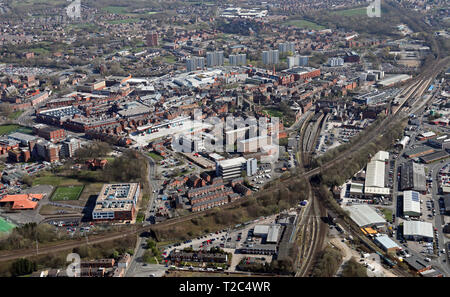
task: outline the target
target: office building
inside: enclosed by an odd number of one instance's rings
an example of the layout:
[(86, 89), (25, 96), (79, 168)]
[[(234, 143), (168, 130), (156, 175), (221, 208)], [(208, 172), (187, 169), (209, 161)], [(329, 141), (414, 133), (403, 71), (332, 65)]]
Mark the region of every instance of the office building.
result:
[(262, 60), (264, 65), (275, 65), (279, 63), (279, 51), (277, 50), (270, 50), (268, 51), (263, 51), (262, 56)]
[(223, 66), (224, 62), (223, 51), (216, 51), (214, 52), (207, 52), (206, 58), (207, 64), (208, 67), (221, 66)]
[(243, 165), (246, 164), (246, 159), (242, 157), (237, 157), (239, 158), (228, 159), (216, 162), (216, 175), (223, 178), (225, 180), (233, 179), (241, 176), (243, 168)]

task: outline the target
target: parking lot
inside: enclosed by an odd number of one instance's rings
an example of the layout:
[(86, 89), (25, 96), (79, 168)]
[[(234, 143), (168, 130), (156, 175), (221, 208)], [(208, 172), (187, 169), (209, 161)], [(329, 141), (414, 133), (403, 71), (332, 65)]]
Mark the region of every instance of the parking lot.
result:
[[(167, 257), (174, 249), (181, 250), (185, 248), (191, 248), (195, 250), (208, 250), (213, 247), (219, 247), (225, 251), (233, 254), (233, 259), (229, 271), (234, 271), (235, 268), (244, 255), (236, 252), (239, 248), (246, 246), (251, 246), (255, 244), (261, 243), (261, 239), (252, 235), (251, 231), (256, 224), (268, 224), (274, 222), (276, 215), (260, 218), (246, 225), (242, 225), (234, 228), (225, 229), (178, 243), (166, 247), (163, 252), (163, 256)], [(272, 259), (272, 256), (264, 256), (269, 263)]]

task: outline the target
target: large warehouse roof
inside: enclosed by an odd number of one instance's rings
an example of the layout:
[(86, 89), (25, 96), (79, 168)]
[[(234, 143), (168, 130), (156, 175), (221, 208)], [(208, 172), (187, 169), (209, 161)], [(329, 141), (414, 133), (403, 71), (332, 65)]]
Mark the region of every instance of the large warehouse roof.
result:
[(383, 151), (379, 151), (372, 157), (371, 161), (385, 161), (389, 159), (389, 152)]
[(257, 236), (266, 236), (268, 234), (269, 230), (269, 225), (255, 225), (253, 233)]
[(365, 188), (370, 187), (375, 187), (384, 188), (385, 172), (385, 162), (383, 161), (378, 161), (374, 160), (376, 161), (371, 161), (367, 164), (366, 177), (365, 184)]
[(278, 242), (278, 240), (281, 228), (281, 225), (277, 224), (274, 224), (269, 227), (269, 228), (267, 237), (266, 242), (270, 243), (274, 243)]
[(425, 172), (423, 164), (418, 164), (412, 161), (402, 164), (401, 169), (401, 176), (400, 185), (402, 190), (409, 190), (409, 189), (417, 191), (422, 192), (426, 191)]
[(433, 238), (433, 228), (432, 223), (419, 221), (405, 221), (404, 224), (404, 228), (403, 232), (405, 236), (419, 236), (424, 237)]
[(345, 209), (349, 210), (351, 219), (359, 226), (362, 227), (381, 224), (385, 224), (386, 223), (385, 219), (381, 217), (378, 213), (369, 206), (367, 205), (352, 205), (354, 206), (349, 206)]
[(415, 214), (420, 215), (421, 211), (420, 202), (420, 195), (418, 192), (412, 191), (404, 191), (403, 194), (403, 213), (406, 214)]
[(383, 235), (376, 236), (374, 240), (377, 242), (387, 250), (393, 248), (400, 248), (396, 242), (395, 242), (386, 235), (384, 233)]

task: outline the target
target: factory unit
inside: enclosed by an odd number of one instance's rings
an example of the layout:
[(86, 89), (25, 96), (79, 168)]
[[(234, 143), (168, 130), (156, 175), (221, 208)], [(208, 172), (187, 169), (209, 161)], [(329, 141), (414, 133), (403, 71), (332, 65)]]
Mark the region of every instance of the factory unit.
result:
[(382, 217), (373, 209), (368, 205), (363, 204), (359, 205), (354, 205), (345, 207), (345, 210), (348, 210), (350, 213), (350, 218), (360, 227), (373, 227), (371, 226), (380, 227), (385, 226), (386, 220)]
[(430, 242), (433, 241), (433, 228), (432, 223), (419, 221), (405, 221), (403, 227), (403, 234), (406, 239), (419, 241), (421, 240)]
[(420, 195), (418, 192), (414, 191), (404, 191), (403, 194), (403, 215), (406, 216), (416, 217), (420, 217), (421, 213), (420, 199)]
[(364, 194), (367, 196), (383, 196), (390, 195), (390, 189), (385, 186), (385, 162), (389, 157), (389, 153), (382, 151), (378, 151), (367, 165), (365, 182), (364, 187)]
[(425, 170), (423, 164), (417, 164), (411, 160), (407, 162), (402, 164), (400, 171), (401, 175), (400, 182), (400, 188), (402, 191), (409, 190), (418, 191), (416, 192), (425, 193), (427, 190), (425, 176)]

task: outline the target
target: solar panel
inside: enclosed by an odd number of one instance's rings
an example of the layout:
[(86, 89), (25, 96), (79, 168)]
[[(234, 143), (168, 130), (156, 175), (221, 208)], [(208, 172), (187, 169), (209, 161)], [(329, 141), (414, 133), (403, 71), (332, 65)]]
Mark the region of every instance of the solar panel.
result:
[(419, 196), (417, 192), (412, 192), (412, 200), (416, 202), (419, 202)]

